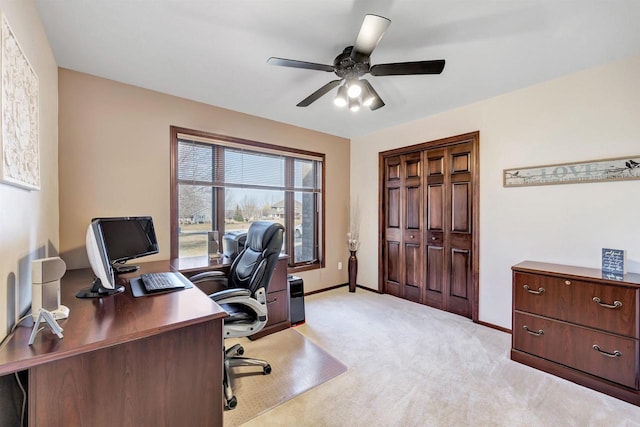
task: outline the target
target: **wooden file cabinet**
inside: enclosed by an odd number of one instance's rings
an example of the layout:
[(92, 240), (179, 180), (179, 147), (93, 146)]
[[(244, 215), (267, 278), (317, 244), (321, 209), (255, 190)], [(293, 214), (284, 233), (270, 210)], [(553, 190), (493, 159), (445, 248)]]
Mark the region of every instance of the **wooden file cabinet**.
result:
[(603, 278), (601, 270), (526, 261), (513, 267), (513, 326), (511, 359), (517, 361), (640, 406), (640, 317), (638, 313), (639, 306), (640, 274), (627, 274), (622, 281)]
[(269, 286), (267, 294), (268, 321), (265, 327), (259, 332), (251, 336), (250, 339), (256, 339), (287, 328), (291, 327), (289, 305), (289, 290), (287, 276), (288, 256), (281, 256), (278, 261)]

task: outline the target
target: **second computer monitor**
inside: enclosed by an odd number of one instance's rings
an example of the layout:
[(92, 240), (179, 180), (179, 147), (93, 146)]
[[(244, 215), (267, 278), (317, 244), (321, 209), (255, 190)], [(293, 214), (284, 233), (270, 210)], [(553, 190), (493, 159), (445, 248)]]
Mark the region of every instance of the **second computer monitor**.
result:
[(140, 217), (122, 217), (98, 218), (102, 231), (104, 242), (109, 259), (116, 270), (123, 270), (122, 266), (117, 266), (129, 260), (158, 253), (159, 249), (152, 218), (148, 216), (142, 216)]

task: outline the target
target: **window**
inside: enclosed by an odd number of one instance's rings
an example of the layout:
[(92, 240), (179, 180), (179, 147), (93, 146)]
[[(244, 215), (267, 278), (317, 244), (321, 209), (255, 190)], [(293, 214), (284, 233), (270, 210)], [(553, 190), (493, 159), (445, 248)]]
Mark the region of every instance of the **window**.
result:
[(323, 234), (323, 195), (322, 191), (324, 155), (240, 139), (171, 127), (171, 147), (172, 163), (171, 184), (172, 212), (171, 257), (207, 256), (207, 232), (213, 230), (218, 230), (221, 240), (224, 233), (237, 230), (246, 230), (254, 220), (268, 220), (282, 223), (285, 227), (283, 251), (289, 255), (289, 266), (298, 269), (315, 268), (322, 266)]

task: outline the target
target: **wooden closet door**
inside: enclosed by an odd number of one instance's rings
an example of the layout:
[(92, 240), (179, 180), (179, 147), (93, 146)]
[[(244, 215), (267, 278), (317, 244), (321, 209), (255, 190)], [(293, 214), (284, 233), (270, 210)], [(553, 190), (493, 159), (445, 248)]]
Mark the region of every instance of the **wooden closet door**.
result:
[(473, 236), (472, 232), (473, 204), (473, 173), (474, 155), (472, 143), (465, 143), (426, 151), (425, 158), (426, 195), (425, 199), (426, 233), (425, 246), (426, 260), (425, 283), (426, 281), (425, 304), (468, 317), (472, 316), (474, 291), (473, 268)]
[(478, 214), (479, 198), (479, 177), (478, 170), (479, 132), (472, 132), (379, 153), (379, 208), (378, 289), (383, 292), (458, 314), (478, 322), (479, 252)]
[(385, 232), (384, 248), (385, 256), (383, 259), (384, 264), (383, 269), (383, 280), (384, 292), (400, 297), (402, 296), (401, 250), (402, 241), (401, 222), (402, 213), (401, 204), (402, 185), (401, 164), (401, 156), (387, 157), (384, 163), (384, 188), (385, 222), (384, 226)]
[(422, 260), (422, 211), (423, 207), (422, 180), (422, 155), (419, 151), (405, 155), (388, 158), (385, 162), (386, 179), (385, 184), (386, 204), (385, 245), (386, 253), (384, 273), (385, 292), (417, 302), (422, 302), (423, 277)]
[(402, 200), (403, 216), (402, 228), (403, 258), (404, 263), (403, 268), (405, 274), (404, 278), (403, 297), (414, 302), (422, 302), (422, 223), (422, 202), (423, 198), (422, 189), (422, 153), (418, 152), (402, 156), (403, 172), (403, 196)]
[(426, 213), (425, 266), (425, 304), (441, 309), (445, 309), (446, 284), (444, 278), (444, 268), (447, 264), (447, 252), (445, 248), (446, 231), (448, 226), (447, 222), (446, 160), (444, 148), (427, 150), (425, 157), (425, 166), (426, 194), (425, 209)]

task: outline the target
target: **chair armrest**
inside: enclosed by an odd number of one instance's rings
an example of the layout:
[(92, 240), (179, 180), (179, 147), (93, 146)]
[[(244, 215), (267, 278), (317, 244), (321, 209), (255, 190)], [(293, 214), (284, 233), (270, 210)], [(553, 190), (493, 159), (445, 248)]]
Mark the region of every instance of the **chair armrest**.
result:
[(242, 297), (246, 298), (251, 296), (250, 290), (242, 288), (236, 288), (232, 289), (228, 289), (222, 290), (208, 296), (216, 302), (219, 302), (226, 299), (238, 297)]
[(226, 277), (224, 273), (220, 271), (205, 271), (207, 272), (198, 273), (188, 278), (194, 284), (206, 281), (221, 281), (225, 280), (226, 282)]
[(248, 289), (229, 289), (220, 291), (210, 295), (213, 301), (224, 306), (224, 304), (240, 304), (256, 313), (256, 318), (250, 323), (242, 322), (224, 323), (223, 332), (225, 338), (245, 337), (256, 333), (263, 329), (268, 320), (268, 310), (266, 302), (266, 295), (263, 287), (256, 291), (256, 300), (252, 297)]

